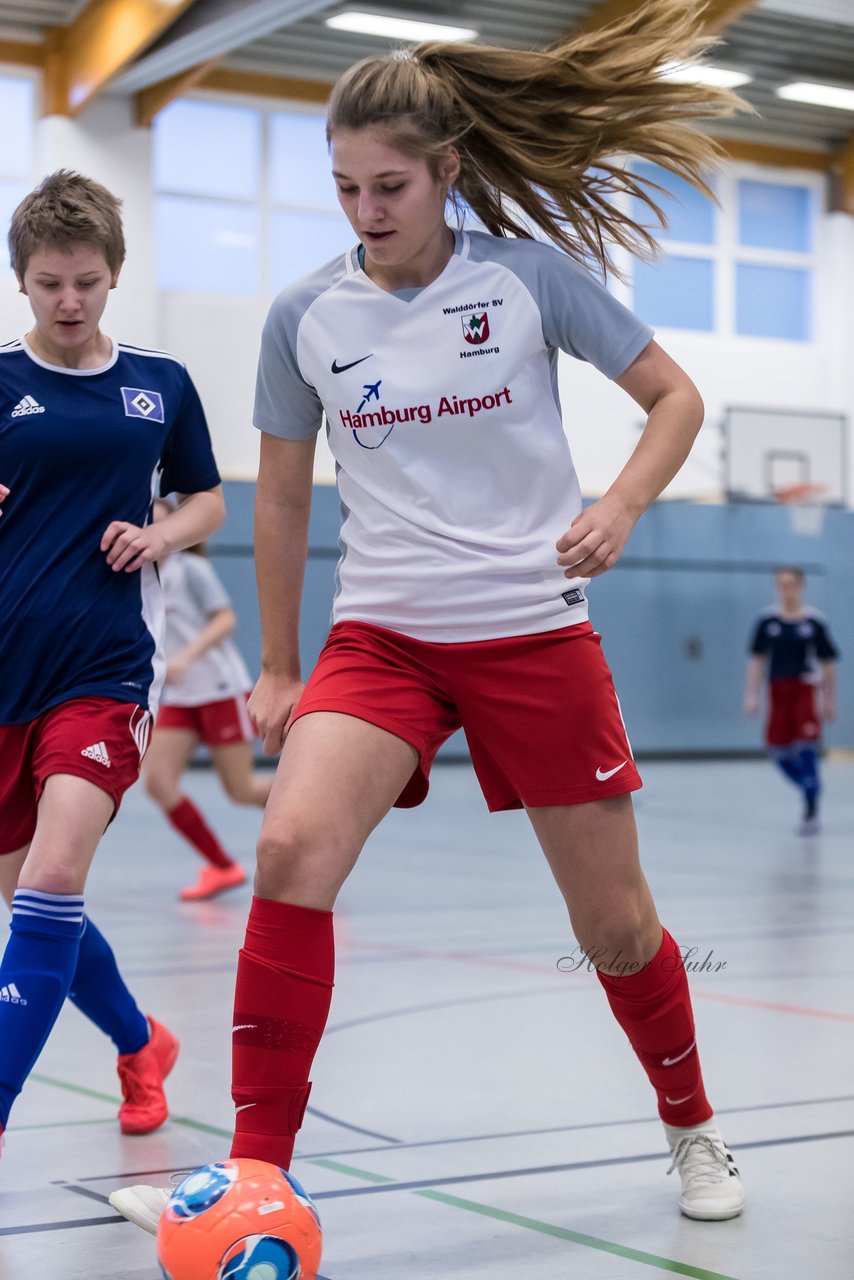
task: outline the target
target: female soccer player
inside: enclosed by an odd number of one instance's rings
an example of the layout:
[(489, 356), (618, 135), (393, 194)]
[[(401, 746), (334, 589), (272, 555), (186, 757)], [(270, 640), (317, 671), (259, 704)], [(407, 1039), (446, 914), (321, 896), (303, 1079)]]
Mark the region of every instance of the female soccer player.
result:
[[(13, 215), (9, 234), (10, 260), (36, 321), (26, 336), (0, 347), (0, 447), (3, 513), (0, 522), (0, 591), (4, 615), (0, 646), (0, 886), (12, 909), (11, 934), (0, 962), (0, 1134), (67, 996), (116, 1043), (123, 1100), (119, 1121), (124, 1132), (147, 1133), (167, 1117), (162, 1081), (174, 1064), (179, 1044), (170, 1032), (141, 1013), (119, 974), (111, 948), (84, 911), (84, 888), (89, 867), (102, 834), (137, 777), (162, 679), (163, 662), (158, 643), (162, 614), (154, 561), (211, 533), (224, 519), (221, 487), (201, 403), (184, 366), (171, 356), (117, 343), (100, 330), (100, 321), (125, 256), (119, 200), (94, 180), (59, 170), (22, 201)], [(162, 490), (181, 494), (175, 514), (156, 526), (149, 522), (152, 487), (159, 471)]]
[[(256, 515), (256, 556), (264, 640), (263, 671), (249, 704), (268, 753), (284, 748), (259, 841), (256, 889), (237, 975), (233, 1038), (234, 1155), (288, 1165), (308, 1098), (310, 1065), (326, 1022), (333, 983), (332, 906), (368, 835), (391, 807), (420, 804), (436, 749), (462, 723), (489, 809), (525, 808), (565, 900), (575, 936), (596, 963), (607, 997), (655, 1090), (687, 1216), (730, 1219), (743, 1209), (743, 1188), (704, 1093), (687, 982), (678, 946), (661, 925), (639, 863), (631, 794), (640, 785), (610, 676), (587, 615), (587, 581), (614, 566), (635, 523), (681, 467), (702, 421), (702, 403), (690, 379), (575, 258), (605, 261), (608, 243), (638, 246), (651, 238), (611, 196), (643, 190), (618, 157), (640, 154), (695, 182), (714, 151), (692, 121), (732, 111), (732, 96), (661, 79), (663, 64), (692, 56), (700, 46), (696, 5), (659, 0), (620, 24), (537, 53), (438, 43), (356, 65), (337, 82), (328, 108), (328, 133), (338, 197), (360, 244), (286, 290), (273, 304), (262, 341), (254, 422), (262, 432)], [(592, 362), (642, 407), (649, 417), (635, 452), (606, 494), (583, 512), (557, 397), (558, 350)], [(305, 688), (300, 681), (297, 628), (316, 435), (325, 412), (345, 516), (332, 633)], [(138, 1187), (115, 1194), (113, 1204), (150, 1230), (154, 1227), (166, 1193)], [(444, 219), (449, 196), (474, 210), (487, 232), (455, 231)], [(618, 953), (636, 966), (627, 977), (608, 970)], [(531, 239), (531, 224), (554, 244)]]
[[(210, 898), (244, 883), (247, 875), (241, 865), (230, 857), (192, 800), (181, 792), (180, 781), (199, 742), (207, 744), (214, 768), (226, 793), (236, 803), (265, 807), (273, 779), (253, 775), (251, 743), (256, 735), (246, 710), (246, 698), (253, 684), (231, 636), (236, 626), (236, 617), (224, 587), (199, 546), (165, 558), (158, 566), (165, 608), (166, 628), (165, 633), (166, 677), (157, 719), (143, 767), (143, 778), (146, 789), (174, 828), (207, 860), (196, 883), (181, 890), (180, 898), (189, 901)], [(168, 518), (172, 505), (160, 499), (154, 502), (154, 521)]]
[(768, 713), (765, 739), (770, 757), (803, 794), (804, 810), (799, 833), (808, 836), (819, 832), (818, 800), (821, 788), (818, 753), (823, 723), (835, 719), (835, 664), (839, 655), (822, 614), (804, 605), (805, 573), (799, 566), (780, 567), (775, 576), (779, 604), (764, 610), (755, 624), (750, 650), (744, 707), (748, 715), (759, 714), (761, 684), (768, 678)]

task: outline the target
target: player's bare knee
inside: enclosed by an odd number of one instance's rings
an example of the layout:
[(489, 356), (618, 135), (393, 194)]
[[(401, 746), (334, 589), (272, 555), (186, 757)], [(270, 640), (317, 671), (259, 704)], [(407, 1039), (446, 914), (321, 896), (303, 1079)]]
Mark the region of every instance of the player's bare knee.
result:
[(353, 859), (334, 837), (323, 838), (315, 831), (288, 824), (273, 831), (262, 830), (257, 849), (256, 891), (260, 896), (330, 909)]

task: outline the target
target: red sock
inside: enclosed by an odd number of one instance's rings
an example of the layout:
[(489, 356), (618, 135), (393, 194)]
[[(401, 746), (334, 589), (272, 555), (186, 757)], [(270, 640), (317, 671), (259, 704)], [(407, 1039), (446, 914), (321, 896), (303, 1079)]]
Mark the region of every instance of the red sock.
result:
[(206, 823), (201, 813), (189, 798), (183, 796), (178, 804), (166, 813), (167, 818), (176, 830), (213, 866), (221, 868), (228, 868), (235, 864), (223, 848), (216, 836)]
[(614, 1015), (627, 1036), (656, 1091), (660, 1117), (669, 1124), (686, 1127), (702, 1123), (713, 1114), (705, 1094), (695, 1039), (694, 1022), (687, 979), (681, 953), (672, 937), (664, 930), (660, 950), (640, 972), (622, 977), (615, 977), (597, 971)]
[(254, 1158), (288, 1168), (310, 1092), (309, 1072), (329, 1014), (334, 976), (333, 913), (253, 897), (243, 950), (239, 952), (233, 1024), (232, 1095), (237, 1111), (232, 1157)]

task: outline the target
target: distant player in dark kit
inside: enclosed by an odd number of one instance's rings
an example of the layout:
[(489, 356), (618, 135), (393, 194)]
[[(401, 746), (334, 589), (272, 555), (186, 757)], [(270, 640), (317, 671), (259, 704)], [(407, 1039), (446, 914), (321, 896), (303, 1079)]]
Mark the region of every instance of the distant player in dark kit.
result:
[[(59, 170), (22, 201), (12, 217), (9, 239), (11, 263), (36, 320), (27, 335), (0, 347), (0, 598), (3, 602), (0, 663), (0, 889), (12, 908), (11, 934), (0, 962), (0, 1135), (67, 997), (115, 1042), (123, 1099), (119, 1120), (124, 1133), (147, 1133), (167, 1118), (162, 1082), (174, 1064), (179, 1044), (170, 1031), (141, 1013), (119, 973), (112, 950), (84, 910), (83, 890), (96, 847), (141, 767), (165, 667), (160, 645), (163, 609), (154, 561), (211, 534), (224, 519), (221, 485), (200, 400), (183, 364), (167, 354), (119, 344), (101, 332), (100, 320), (126, 255), (118, 200), (102, 186), (78, 174)], [(179, 494), (178, 510), (155, 526), (150, 521), (152, 493), (159, 475), (162, 490)]]
[(835, 718), (835, 663), (839, 655), (822, 614), (803, 604), (805, 574), (800, 567), (782, 567), (775, 574), (779, 603), (764, 610), (755, 624), (750, 650), (744, 707), (749, 715), (759, 714), (762, 682), (768, 682), (768, 712), (765, 737), (770, 756), (803, 794), (804, 808), (800, 834), (813, 835), (819, 831), (818, 802), (821, 788), (818, 757), (823, 724)]

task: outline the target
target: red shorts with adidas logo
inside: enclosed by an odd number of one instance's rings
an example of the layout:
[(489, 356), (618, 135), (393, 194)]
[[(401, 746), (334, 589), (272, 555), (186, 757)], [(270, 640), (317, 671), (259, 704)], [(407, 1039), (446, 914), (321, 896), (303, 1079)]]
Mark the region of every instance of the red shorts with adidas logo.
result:
[(97, 697), (84, 697), (60, 703), (29, 723), (0, 726), (0, 855), (10, 853), (27, 845), (35, 834), (38, 803), (47, 778), (55, 774), (69, 774), (88, 780), (112, 797), (117, 812), (124, 793), (137, 779), (150, 734), (151, 714), (139, 705)]

